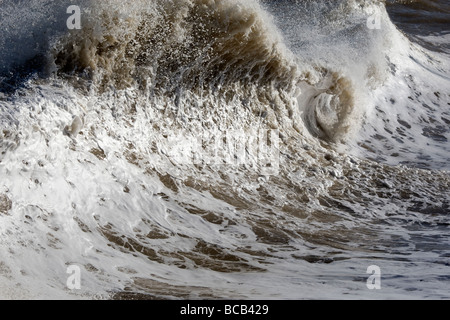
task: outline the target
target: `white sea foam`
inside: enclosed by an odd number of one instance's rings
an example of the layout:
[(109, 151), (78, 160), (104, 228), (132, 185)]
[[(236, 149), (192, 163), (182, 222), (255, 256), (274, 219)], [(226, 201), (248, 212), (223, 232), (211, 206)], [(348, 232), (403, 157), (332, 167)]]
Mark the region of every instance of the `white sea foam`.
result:
[[(448, 256), (449, 174), (442, 170), (421, 170), (416, 167), (448, 169), (448, 57), (426, 50), (406, 39), (391, 23), (381, 3), (362, 6), (354, 0), (339, 5), (318, 1), (309, 7), (305, 2), (269, 3), (186, 0), (124, 2), (112, 0), (92, 3), (84, 2), (83, 30), (67, 33), (55, 26), (52, 36), (31, 41), (28, 32), (16, 38), (24, 19), (11, 15), (1, 23), (12, 28), (1, 40), (3, 69), (22, 63), (37, 53), (45, 53), (44, 66), (54, 72), (43, 76), (23, 76), (12, 92), (9, 84), (0, 100), (0, 202), (0, 261), (0, 299), (98, 299), (119, 298), (126, 292), (169, 298), (297, 299), (306, 298), (447, 298)], [(58, 6), (45, 1), (31, 1), (28, 9), (0, 3), (5, 12), (14, 8), (29, 13), (39, 32), (64, 21)], [(280, 152), (269, 168), (257, 162), (249, 139), (261, 132), (279, 132), (278, 139), (267, 138), (266, 145)], [(382, 290), (368, 290), (366, 267), (375, 264), (382, 268)], [(80, 266), (81, 290), (67, 288), (68, 266)], [(367, 16), (379, 14), (381, 30), (366, 29)], [(76, 127), (77, 135), (65, 135), (64, 130), (76, 117), (84, 123)], [(212, 162), (202, 158), (218, 145), (223, 146)], [(242, 146), (230, 147), (230, 140), (245, 135)], [(264, 170), (276, 167), (276, 174)], [(390, 166), (403, 162), (408, 166)]]

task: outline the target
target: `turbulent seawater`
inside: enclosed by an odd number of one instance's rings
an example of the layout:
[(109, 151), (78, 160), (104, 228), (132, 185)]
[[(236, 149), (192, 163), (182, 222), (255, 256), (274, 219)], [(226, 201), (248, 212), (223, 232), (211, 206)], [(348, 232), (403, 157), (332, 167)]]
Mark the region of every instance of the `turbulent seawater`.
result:
[[(73, 1), (29, 0), (0, 0), (0, 237), (0, 299), (338, 299), (450, 299), (450, 1), (266, 0), (79, 0), (81, 29), (67, 29), (68, 9)], [(368, 289), (368, 266), (379, 266), (381, 289)], [(73, 268), (80, 271), (80, 288), (71, 287)]]

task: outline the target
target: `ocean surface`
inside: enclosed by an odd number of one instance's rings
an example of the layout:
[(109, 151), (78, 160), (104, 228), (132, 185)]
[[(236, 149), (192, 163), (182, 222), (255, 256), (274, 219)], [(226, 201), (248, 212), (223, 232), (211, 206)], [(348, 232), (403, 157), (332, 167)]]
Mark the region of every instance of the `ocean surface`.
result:
[(266, 0), (81, 0), (0, 0), (0, 251), (0, 299), (450, 299), (450, 1)]

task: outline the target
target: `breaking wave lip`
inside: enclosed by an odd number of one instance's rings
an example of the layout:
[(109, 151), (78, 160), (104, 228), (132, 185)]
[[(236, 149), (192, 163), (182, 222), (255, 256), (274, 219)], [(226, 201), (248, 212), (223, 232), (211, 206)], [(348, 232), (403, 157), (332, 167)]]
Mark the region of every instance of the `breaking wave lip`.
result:
[[(113, 1), (106, 4), (88, 3), (91, 8), (83, 17), (83, 29), (62, 35), (57, 28), (52, 34), (36, 39), (34, 48), (30, 49), (28, 55), (35, 54), (32, 58), (25, 55), (9, 62), (15, 77), (3, 77), (2, 90), (8, 92), (26, 82), (28, 74), (49, 75), (55, 72), (78, 87), (93, 88), (101, 92), (110, 88), (121, 89), (137, 86), (147, 94), (175, 96), (177, 100), (185, 91), (196, 92), (221, 90), (221, 95), (228, 95), (237, 84), (242, 91), (259, 90), (256, 96), (251, 98), (267, 104), (274, 100), (266, 88), (281, 90), (293, 95), (303, 83), (315, 86), (329, 83), (329, 87), (318, 89), (327, 91), (331, 104), (321, 105), (320, 98), (313, 118), (307, 125), (313, 135), (332, 141), (345, 135), (345, 122), (352, 109), (354, 90), (338, 71), (299, 61), (285, 45), (282, 37), (266, 12), (258, 7), (258, 1), (241, 2), (187, 1), (178, 3), (141, 1), (118, 4)], [(20, 46), (16, 44), (3, 60), (8, 62), (8, 56), (14, 56)], [(38, 31), (47, 30), (48, 26), (38, 24)], [(113, 4), (120, 9), (111, 11), (109, 6)], [(268, 110), (254, 110), (265, 115)], [(62, 11), (58, 7), (47, 10)], [(338, 117), (336, 121), (328, 113)]]
[[(333, 45), (330, 55), (318, 51), (316, 59), (308, 59), (315, 46), (302, 38), (303, 52), (288, 41), (289, 35), (258, 1), (214, 1), (210, 0), (132, 1), (87, 1), (82, 30), (46, 37), (42, 68), (50, 73), (16, 85), (16, 93), (0, 96), (0, 168), (3, 180), (0, 184), (1, 247), (4, 253), (0, 262), (0, 283), (9, 297), (45, 294), (52, 296), (99, 298), (211, 298), (234, 297), (251, 298), (336, 297), (348, 292), (349, 297), (375, 296), (355, 289), (362, 279), (348, 270), (364, 269), (375, 260), (395, 274), (409, 267), (412, 274), (420, 278), (424, 269), (435, 271), (416, 292), (411, 293), (408, 278), (392, 279), (393, 286), (376, 297), (447, 297), (449, 291), (436, 285), (448, 254), (448, 173), (382, 164), (386, 160), (368, 161), (336, 150), (336, 143), (350, 136), (350, 142), (366, 138), (366, 148), (375, 148), (377, 130), (391, 129), (381, 101), (388, 96), (382, 84), (404, 80), (400, 61), (411, 54), (421, 63), (427, 60), (399, 36), (399, 46), (390, 51), (392, 42), (384, 42), (385, 32), (398, 34), (392, 26), (367, 38), (366, 15), (374, 10), (389, 24), (382, 2), (374, 1), (362, 8), (359, 1), (349, 1), (343, 6), (331, 4), (334, 24), (324, 30), (335, 29)], [(262, 167), (214, 165), (205, 161), (181, 163), (170, 152), (179, 137), (201, 137), (205, 131), (226, 140), (224, 132), (233, 131), (253, 136), (258, 130), (278, 132), (278, 175), (262, 175)], [(84, 292), (74, 293), (66, 289), (66, 267), (75, 264), (83, 271)], [(353, 49), (362, 43), (379, 50), (373, 53), (365, 47), (356, 57), (370, 57), (370, 63), (352, 63), (349, 57), (332, 57), (333, 50)], [(405, 97), (419, 87), (415, 76), (394, 90), (407, 88)], [(415, 123), (400, 117), (397, 122), (411, 131), (400, 131), (415, 138)], [(58, 265), (62, 262), (61, 272), (51, 272), (41, 255)], [(321, 280), (326, 273), (345, 287)], [(374, 111), (364, 117), (360, 133), (359, 111)], [(430, 71), (443, 66), (430, 58)], [(404, 115), (398, 101), (390, 109)], [(427, 103), (416, 95), (410, 103)], [(197, 151), (208, 147), (206, 136)], [(369, 108), (374, 100), (381, 111)], [(414, 62), (406, 67), (417, 71)], [(36, 8), (47, 1), (35, 1)], [(440, 132), (426, 131), (430, 137)], [(382, 144), (376, 154), (386, 150)], [(299, 287), (310, 289), (299, 293)]]
[[(143, 1), (118, 3), (111, 1), (105, 4), (86, 1), (87, 10), (83, 16), (83, 28), (64, 34), (57, 28), (47, 35), (48, 24), (35, 22), (37, 30), (46, 35), (32, 41), (36, 47), (26, 51), (33, 53), (33, 57), (18, 57), (23, 63), (17, 65), (17, 61), (10, 62), (14, 69), (14, 77), (3, 77), (2, 88), (13, 89), (27, 79), (26, 75), (37, 71), (42, 76), (56, 73), (76, 86), (101, 92), (114, 88), (118, 90), (138, 86), (145, 94), (173, 96), (178, 101), (184, 92), (221, 91), (220, 95), (232, 95), (233, 85), (238, 85), (241, 91), (260, 90), (249, 101), (258, 100), (266, 105), (277, 98), (267, 94), (266, 88), (283, 91), (293, 96), (302, 89), (307, 92), (300, 93), (299, 102), (305, 125), (311, 135), (334, 143), (346, 137), (350, 131), (356, 131), (358, 119), (364, 111), (364, 96), (372, 80), (383, 75), (385, 66), (382, 58), (363, 55), (358, 59), (367, 58), (371, 61), (359, 65), (353, 74), (341, 69), (349, 66), (327, 60), (330, 54), (323, 61), (312, 59), (308, 55), (299, 57), (286, 46), (284, 36), (278, 29), (269, 14), (260, 8), (257, 1), (242, 2), (236, 1), (217, 2), (213, 1), (151, 2)], [(362, 3), (350, 0), (345, 6), (329, 5), (332, 19), (341, 19)], [(50, 4), (43, 13), (38, 10), (37, 19), (48, 14), (61, 25), (62, 17), (51, 13), (61, 11), (61, 5)], [(358, 40), (368, 36), (364, 24), (349, 32)], [(19, 45), (13, 45), (10, 53), (7, 49), (5, 61), (19, 50)], [(368, 18), (364, 5), (359, 20)], [(347, 30), (344, 26), (342, 39), (348, 39)], [(254, 110), (265, 115), (268, 110)], [(113, 11), (109, 10), (113, 4), (117, 8)], [(38, 7), (42, 2), (32, 2)], [(374, 8), (379, 9), (377, 1)]]

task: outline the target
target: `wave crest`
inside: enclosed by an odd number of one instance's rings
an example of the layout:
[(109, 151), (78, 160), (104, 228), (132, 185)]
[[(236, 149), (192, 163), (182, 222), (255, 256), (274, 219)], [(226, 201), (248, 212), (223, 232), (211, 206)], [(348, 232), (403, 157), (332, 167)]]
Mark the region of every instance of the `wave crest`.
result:
[(131, 7), (110, 11), (111, 3), (99, 5), (99, 10), (85, 18), (83, 29), (75, 33), (68, 34), (54, 46), (53, 54), (56, 66), (60, 74), (69, 75), (78, 74), (90, 80), (95, 80), (104, 88), (111, 85), (122, 88), (137, 84), (142, 88), (172, 90), (176, 88), (195, 89), (239, 82), (264, 84), (275, 83), (279, 86), (291, 87), (298, 67), (291, 59), (287, 59), (281, 40), (274, 30), (270, 30), (262, 10), (252, 1), (245, 3), (234, 1), (196, 0), (178, 0), (176, 1), (157, 1), (150, 4), (146, 1), (138, 1)]

